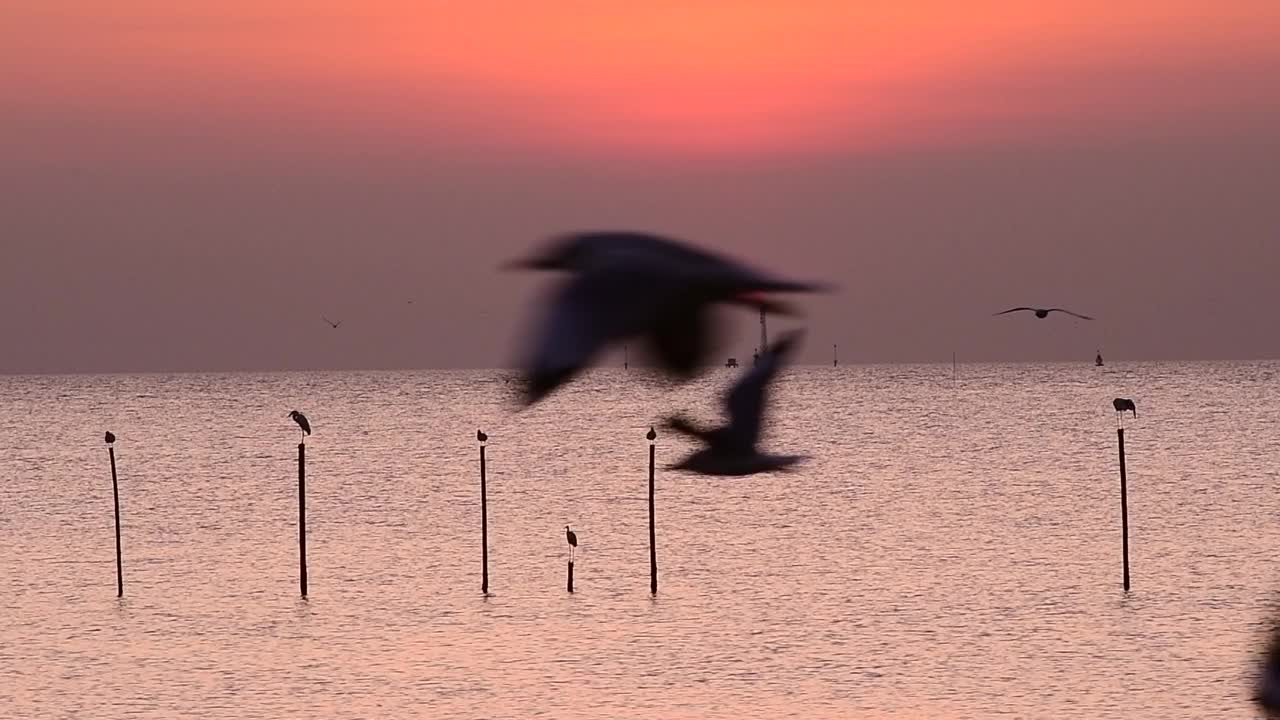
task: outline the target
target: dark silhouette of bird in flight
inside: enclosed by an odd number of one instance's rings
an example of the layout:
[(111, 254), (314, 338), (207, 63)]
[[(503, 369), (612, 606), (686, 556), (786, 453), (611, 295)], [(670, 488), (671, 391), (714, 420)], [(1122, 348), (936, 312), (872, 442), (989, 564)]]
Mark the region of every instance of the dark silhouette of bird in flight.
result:
[(1113, 406), (1118, 414), (1122, 414), (1126, 411), (1132, 411), (1133, 416), (1136, 420), (1136, 405), (1132, 399), (1120, 398), (1115, 398), (1113, 401)]
[(652, 425), (650, 429), (646, 435), (646, 439), (652, 442), (656, 439), (657, 435), (655, 430)]
[(669, 238), (634, 232), (587, 232), (555, 238), (535, 256), (507, 264), (512, 268), (565, 271), (570, 277), (555, 287), (542, 307), (543, 318), (530, 339), (524, 364), (524, 405), (532, 405), (574, 377), (608, 346), (639, 337), (653, 352), (659, 368), (680, 380), (689, 380), (708, 359), (715, 344), (717, 327), (711, 315), (712, 306), (719, 303), (745, 305), (778, 314), (794, 313), (788, 305), (766, 298), (763, 293), (819, 291), (819, 285), (782, 279)]
[(333, 321), (322, 315), (322, 318), (327, 324), (331, 326), (331, 328), (336, 329), (341, 325), (343, 321)]
[(117, 437), (110, 431), (106, 431), (105, 436), (105, 442), (110, 445), (114, 443)]
[(1053, 312), (1061, 312), (1085, 320), (1094, 320), (1094, 318), (1086, 315), (1079, 314), (1063, 308), (1044, 308), (1022, 307), (1016, 307), (1010, 309), (992, 314), (996, 316), (1021, 311), (1032, 311), (1038, 319), (1043, 319)]
[(297, 423), (304, 433), (304, 436), (311, 434), (311, 427), (306, 417), (300, 412), (294, 409), (288, 416)]
[(701, 441), (706, 446), (671, 467), (708, 475), (741, 476), (784, 469), (802, 460), (804, 456), (763, 454), (757, 449), (763, 418), (768, 387), (782, 367), (785, 357), (798, 343), (801, 333), (795, 330), (784, 335), (761, 355), (759, 363), (739, 379), (726, 396), (725, 403), (729, 417), (728, 425), (709, 430), (700, 429), (681, 416), (673, 416), (667, 420), (668, 427)]
[(488, 438), (487, 434), (480, 430), (477, 430), (476, 436), (477, 440), (481, 443), (485, 443)]
[(577, 534), (573, 532), (568, 525), (565, 526), (566, 538), (571, 550), (570, 562), (572, 562), (574, 558), (574, 554), (578, 545)]
[(1274, 625), (1271, 630), (1260, 673), (1257, 679), (1253, 699), (1264, 711), (1269, 718), (1280, 718), (1280, 625)]

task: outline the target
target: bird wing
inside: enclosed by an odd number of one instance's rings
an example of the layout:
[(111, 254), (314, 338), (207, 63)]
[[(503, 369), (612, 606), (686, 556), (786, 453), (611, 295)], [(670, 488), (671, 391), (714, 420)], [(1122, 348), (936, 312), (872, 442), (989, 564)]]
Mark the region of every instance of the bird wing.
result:
[(1079, 314), (1063, 308), (1051, 308), (1046, 311), (1049, 312), (1061, 312), (1081, 319), (1088, 320), (1094, 320), (1094, 318), (1086, 315)]
[(708, 444), (712, 444), (715, 434), (715, 430), (705, 430), (694, 425), (691, 421), (680, 415), (674, 415), (666, 419), (665, 424), (668, 428), (690, 437), (694, 438)]
[(1003, 311), (992, 314), (995, 316), (1006, 314), (1019, 311), (1031, 311), (1035, 312), (1036, 308), (1026, 307), (1016, 307)]
[(543, 318), (528, 343), (527, 359), (523, 364), (526, 387), (524, 405), (532, 405), (577, 374), (608, 344), (643, 331), (655, 310), (651, 301), (652, 284), (646, 273), (633, 271), (620, 263), (575, 275), (558, 287), (542, 306)]
[(753, 449), (759, 438), (767, 388), (782, 366), (786, 355), (798, 341), (802, 333), (794, 331), (782, 336), (779, 340), (760, 356), (755, 367), (744, 375), (733, 387), (724, 399), (729, 418), (725, 440), (735, 448), (744, 451)]

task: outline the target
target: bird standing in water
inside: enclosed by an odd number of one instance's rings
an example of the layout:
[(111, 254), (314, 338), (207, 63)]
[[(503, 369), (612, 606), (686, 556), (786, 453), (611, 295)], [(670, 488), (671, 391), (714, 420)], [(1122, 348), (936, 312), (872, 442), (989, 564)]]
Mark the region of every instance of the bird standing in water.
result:
[(300, 411), (293, 410), (288, 416), (297, 423), (304, 433), (304, 437), (311, 434), (311, 427), (306, 417)]
[(570, 562), (572, 563), (574, 559), (574, 553), (578, 543), (576, 534), (572, 531), (568, 525), (565, 526), (566, 538), (571, 550)]

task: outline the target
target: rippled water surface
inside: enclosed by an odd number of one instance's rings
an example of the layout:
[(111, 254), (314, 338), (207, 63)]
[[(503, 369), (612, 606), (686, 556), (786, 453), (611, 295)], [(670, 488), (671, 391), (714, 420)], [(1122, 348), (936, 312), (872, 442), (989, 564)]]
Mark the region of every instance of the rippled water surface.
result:
[[(646, 430), (670, 410), (716, 419), (719, 393), (738, 371), (718, 370), (685, 387), (661, 386), (637, 371), (597, 370), (529, 412), (511, 413), (507, 371), (0, 377), (0, 541), (0, 669), (0, 716), (19, 718), (332, 718), (346, 717), (663, 718), (1194, 718), (1254, 716), (1248, 698), (1260, 636), (1278, 589), (1280, 363), (959, 366), (878, 366), (790, 369), (779, 383), (767, 445), (813, 456), (794, 473), (739, 479), (705, 479), (662, 470), (690, 446), (665, 432), (657, 440), (657, 529), (661, 590), (649, 596)], [(1135, 398), (1139, 417), (1126, 420), (1133, 589), (1122, 591), (1115, 395)], [(295, 407), (309, 415), (307, 510), (310, 598), (297, 597), (297, 431), (285, 414)], [(118, 434), (126, 597), (116, 596), (110, 471), (102, 432)], [(477, 427), (487, 431), (491, 596), (482, 597)], [(565, 592), (565, 523), (577, 531), (576, 594)]]

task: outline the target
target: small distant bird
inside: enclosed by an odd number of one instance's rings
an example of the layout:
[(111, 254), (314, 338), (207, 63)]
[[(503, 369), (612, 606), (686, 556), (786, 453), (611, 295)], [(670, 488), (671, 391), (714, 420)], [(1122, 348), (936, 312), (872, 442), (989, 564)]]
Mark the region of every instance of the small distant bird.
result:
[(287, 416), (297, 423), (304, 433), (304, 435), (311, 435), (311, 427), (306, 417), (299, 411), (294, 410)]
[(1132, 411), (1133, 416), (1136, 420), (1136, 405), (1132, 399), (1118, 398), (1113, 399), (1113, 406), (1118, 414), (1121, 414), (1126, 411)]
[(572, 531), (568, 525), (565, 526), (566, 538), (571, 550), (571, 555), (570, 562), (574, 560), (574, 555), (578, 542), (576, 534)]
[(710, 315), (711, 306), (720, 303), (745, 305), (778, 314), (791, 313), (789, 306), (762, 297), (761, 292), (817, 292), (821, 286), (778, 278), (669, 238), (634, 232), (587, 232), (557, 238), (537, 256), (507, 264), (512, 268), (567, 271), (572, 276), (558, 287), (543, 308), (544, 317), (531, 340), (524, 365), (524, 406), (532, 405), (574, 377), (609, 345), (642, 337), (653, 350), (660, 368), (682, 381), (693, 377), (710, 356), (717, 328)]
[(652, 425), (646, 436), (647, 440), (652, 442), (656, 439), (657, 435), (655, 430)]
[(108, 444), (112, 444), (116, 441), (116, 437), (112, 432), (108, 431), (105, 434), (105, 442)]
[(477, 440), (481, 443), (485, 443), (488, 439), (488, 435), (480, 430), (477, 430), (476, 436)]
[(784, 358), (799, 340), (801, 332), (790, 332), (761, 355), (759, 363), (736, 383), (724, 399), (730, 419), (726, 426), (704, 431), (678, 415), (667, 420), (668, 427), (702, 441), (705, 446), (672, 467), (707, 475), (741, 476), (784, 469), (802, 460), (804, 456), (763, 454), (756, 447), (760, 436), (767, 388), (782, 366)]
[(1080, 314), (1061, 308), (1044, 308), (1022, 307), (1018, 307), (992, 314), (996, 316), (1021, 311), (1032, 311), (1038, 319), (1045, 319), (1049, 313), (1056, 312), (1061, 312), (1085, 320), (1093, 320), (1093, 317)]
[(339, 321), (335, 322), (330, 320), (326, 317), (322, 315), (322, 319), (334, 329), (336, 329), (341, 325), (343, 321)]

